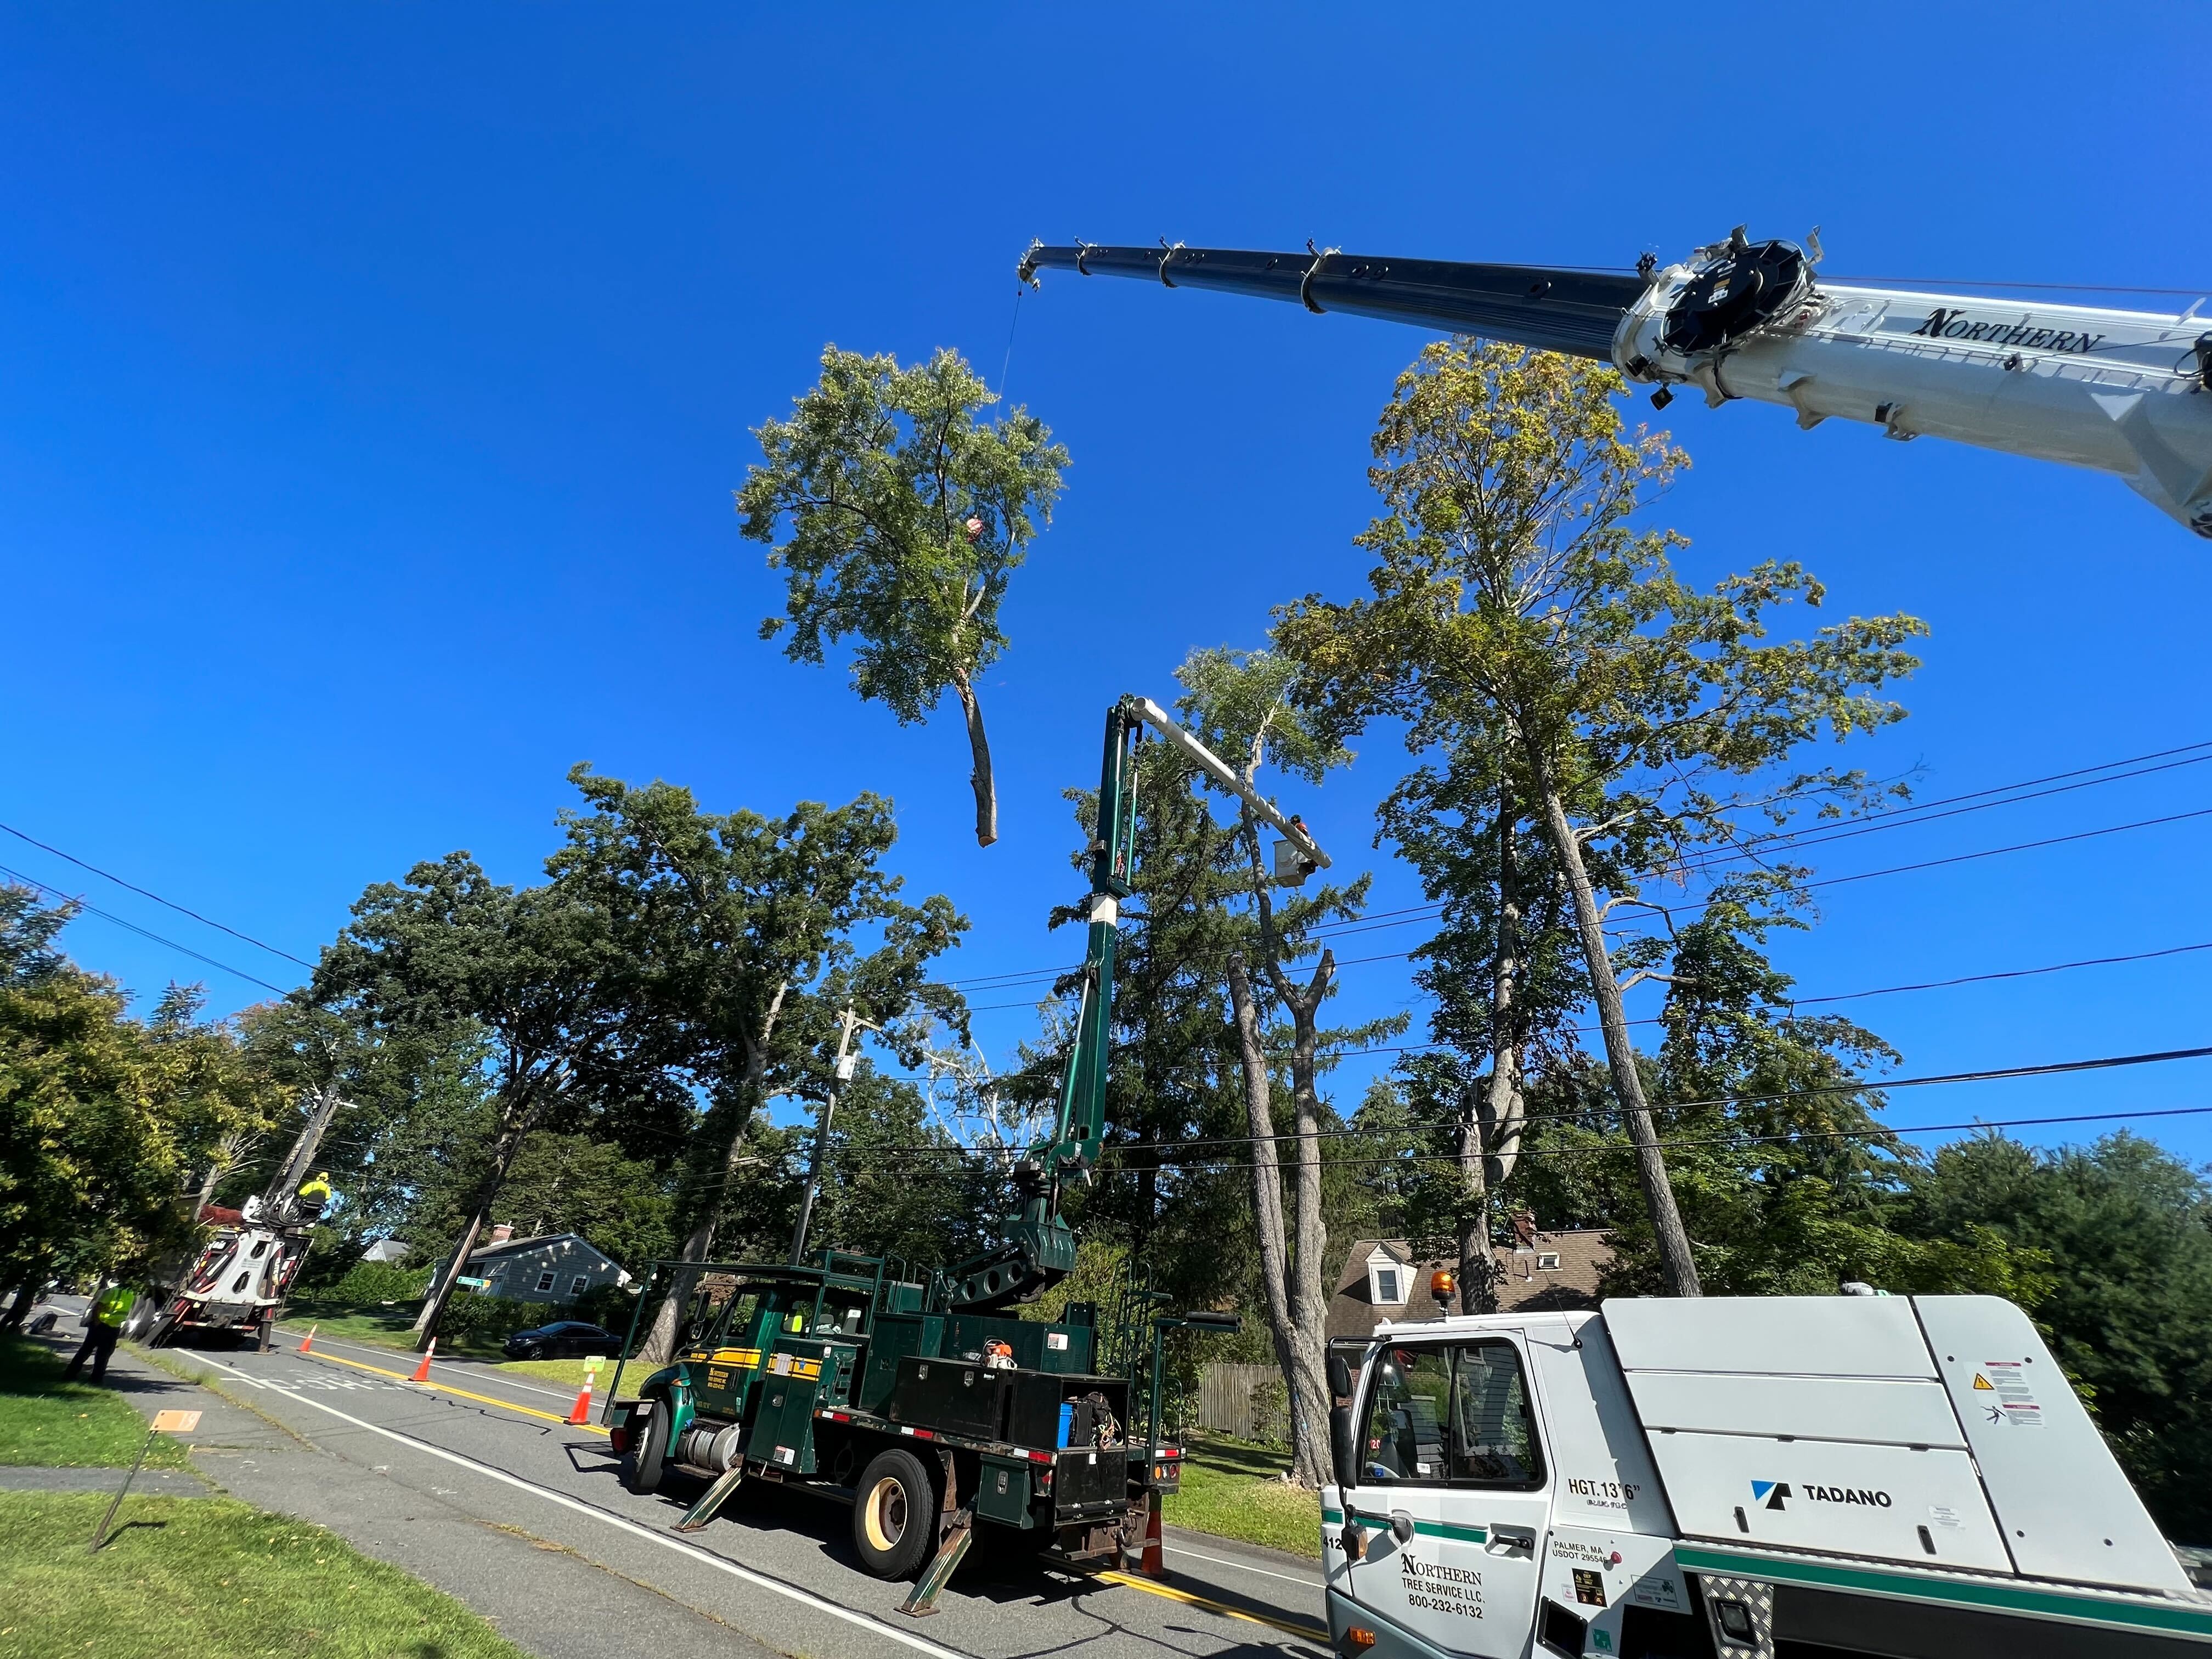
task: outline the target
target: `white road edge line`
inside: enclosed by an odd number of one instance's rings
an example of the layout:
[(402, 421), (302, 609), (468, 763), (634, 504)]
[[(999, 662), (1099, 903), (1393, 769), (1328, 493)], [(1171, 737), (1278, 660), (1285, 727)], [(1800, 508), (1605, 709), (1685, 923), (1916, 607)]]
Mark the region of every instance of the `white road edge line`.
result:
[[(501, 1386), (538, 1394), (552, 1398), (573, 1401), (574, 1391), (560, 1391), (521, 1382), (493, 1370), (481, 1370), (450, 1361), (433, 1361), (433, 1370), (440, 1367)], [(317, 1337), (314, 1348), (329, 1347), (349, 1349), (355, 1352), (376, 1354), (392, 1360), (404, 1360), (406, 1356), (388, 1349)], [(276, 1347), (273, 1353), (297, 1352)], [(311, 1349), (307, 1358), (313, 1358), (315, 1349)], [(286, 1334), (302, 1334), (306, 1333), (292, 1332)], [(605, 1374), (611, 1378), (611, 1367)]]
[[(755, 1586), (827, 1613), (913, 1650), (944, 1659), (970, 1659), (970, 1656), (933, 1643), (805, 1589), (751, 1571), (703, 1548), (662, 1534), (623, 1517), (416, 1437), (361, 1419), (280, 1384), (264, 1383), (267, 1387), (357, 1427), (414, 1448), (690, 1558)], [(251, 1382), (251, 1374), (203, 1353), (194, 1356)]]
[(1310, 1579), (1252, 1566), (1244, 1563), (1164, 1543), (1163, 1547), (1167, 1553), (1182, 1555), (1218, 1565), (1227, 1566), (1241, 1571), (1294, 1583), (1318, 1591), (1325, 1587), (1318, 1577)]

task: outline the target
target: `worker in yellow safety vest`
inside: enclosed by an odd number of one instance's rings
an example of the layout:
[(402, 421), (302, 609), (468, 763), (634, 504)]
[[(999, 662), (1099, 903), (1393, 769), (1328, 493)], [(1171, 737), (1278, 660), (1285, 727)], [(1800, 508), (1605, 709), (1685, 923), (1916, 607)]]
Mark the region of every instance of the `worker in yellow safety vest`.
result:
[(96, 1298), (88, 1312), (85, 1340), (65, 1370), (65, 1377), (73, 1380), (90, 1358), (94, 1382), (102, 1382), (121, 1330), (138, 1296), (135, 1288), (119, 1283), (107, 1286)]
[(301, 1220), (310, 1223), (319, 1222), (332, 1194), (326, 1172), (319, 1172), (301, 1186), (297, 1192), (295, 1201), (296, 1212)]

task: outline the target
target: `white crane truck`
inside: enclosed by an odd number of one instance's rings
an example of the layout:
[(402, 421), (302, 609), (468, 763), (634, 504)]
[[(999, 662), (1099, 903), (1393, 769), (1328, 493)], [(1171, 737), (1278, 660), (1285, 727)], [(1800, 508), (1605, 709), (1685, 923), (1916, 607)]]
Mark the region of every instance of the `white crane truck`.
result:
[(1595, 1312), (1502, 1314), (1393, 1324), (1332, 1347), (1334, 1483), (1322, 1495), (1328, 1626), (1339, 1654), (1389, 1659), (1601, 1656), (1607, 1659), (1822, 1659), (1849, 1654), (1893, 1659), (2124, 1659), (2212, 1655), (2212, 1597), (2197, 1592), (2029, 1320), (1994, 1297), (1610, 1299)]
[(1666, 267), (1647, 255), (1634, 276), (1571, 268), (1460, 263), (1310, 248), (1301, 252), (1162, 246), (1032, 246), (1018, 269), (1025, 282), (1047, 267), (1296, 302), (1312, 313), (1341, 311), (1613, 362), (1628, 380), (1656, 386), (1651, 401), (1663, 409), (1679, 385), (1698, 388), (1711, 407), (1741, 398), (1788, 406), (1805, 429), (1831, 418), (1873, 423), (1896, 440), (1927, 435), (2108, 472), (2200, 536), (2212, 537), (2212, 322), (2197, 301), (2177, 315), (1848, 284), (1819, 277), (1820, 240), (1751, 241), (1742, 229)]

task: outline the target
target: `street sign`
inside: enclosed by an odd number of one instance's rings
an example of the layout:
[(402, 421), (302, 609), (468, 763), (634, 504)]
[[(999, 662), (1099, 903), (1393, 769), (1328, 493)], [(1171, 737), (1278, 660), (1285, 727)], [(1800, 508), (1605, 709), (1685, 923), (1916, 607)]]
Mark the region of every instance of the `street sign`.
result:
[(459, 1286), (472, 1289), (480, 1290), (487, 1287), (489, 1281), (485, 1278), (461, 1277), (456, 1281)]

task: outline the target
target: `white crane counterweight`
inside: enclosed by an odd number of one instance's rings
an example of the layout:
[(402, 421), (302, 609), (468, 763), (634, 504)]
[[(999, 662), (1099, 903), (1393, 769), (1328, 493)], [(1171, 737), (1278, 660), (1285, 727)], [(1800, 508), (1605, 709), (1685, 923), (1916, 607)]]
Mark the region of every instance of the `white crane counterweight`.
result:
[(1399, 259), (1310, 249), (1306, 254), (1173, 247), (1031, 246), (1018, 274), (1051, 266), (1296, 301), (1312, 312), (1345, 311), (1610, 362), (1631, 380), (1656, 386), (1652, 402), (1662, 409), (1680, 384), (1702, 389), (1710, 406), (1740, 398), (1787, 405), (1805, 428), (1830, 418), (1864, 421), (1901, 440), (1929, 435), (2112, 473), (2199, 535), (2212, 538), (2212, 321), (2191, 307), (2177, 315), (1822, 283), (1816, 275), (1818, 255), (1786, 240), (1748, 241), (1741, 231), (1663, 269), (1648, 259), (1635, 276), (1541, 267)]

